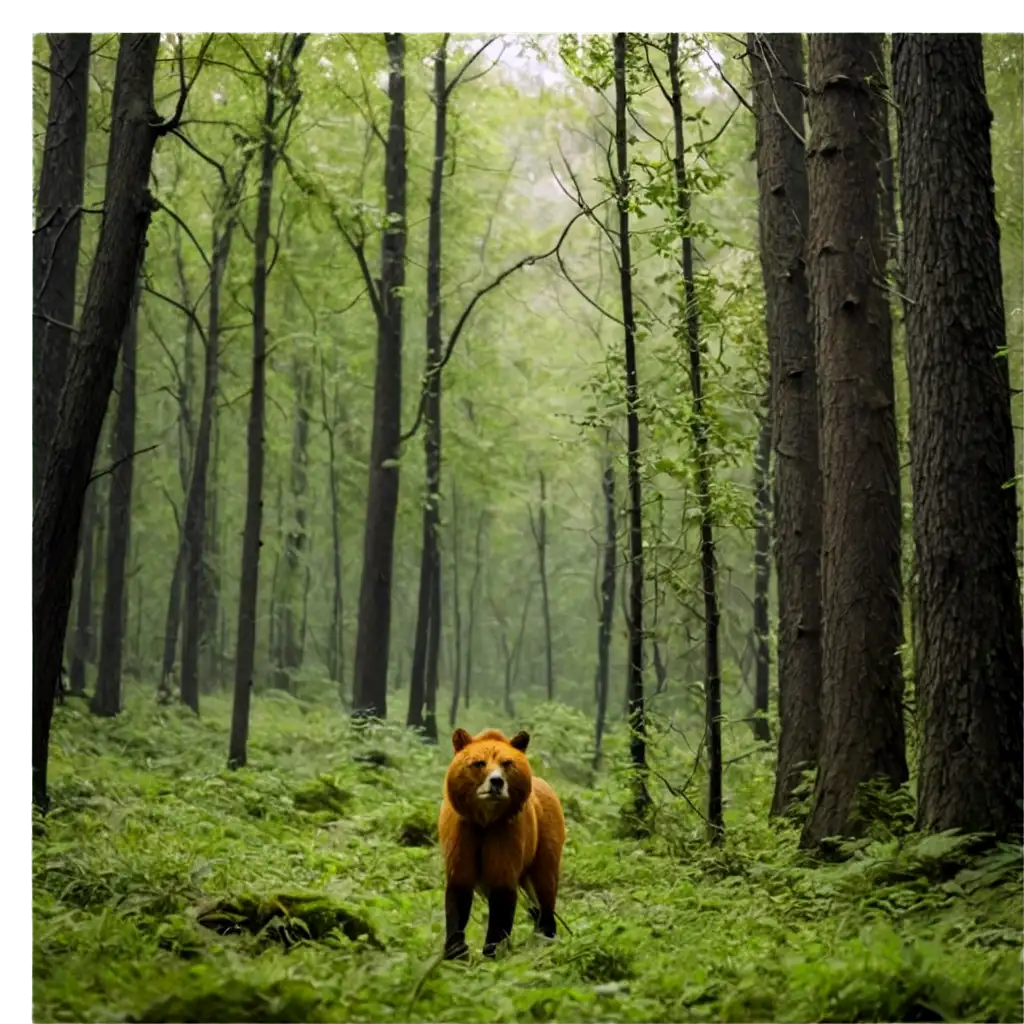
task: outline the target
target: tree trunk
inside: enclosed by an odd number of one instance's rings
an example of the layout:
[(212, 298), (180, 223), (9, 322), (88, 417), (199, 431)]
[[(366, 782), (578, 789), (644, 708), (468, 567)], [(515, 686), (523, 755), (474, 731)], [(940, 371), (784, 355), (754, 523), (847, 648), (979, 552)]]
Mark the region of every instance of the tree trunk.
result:
[(486, 510), (481, 510), (478, 519), (474, 551), (474, 569), (469, 592), (469, 613), (467, 629), (466, 664), (464, 682), (464, 706), (468, 711), (470, 703), (476, 619), (480, 578), (483, 566), (482, 551), (482, 542), (486, 519)]
[(379, 292), (381, 311), (378, 321), (378, 354), (375, 378), (373, 426), (355, 660), (353, 711), (356, 715), (385, 718), (387, 710), (387, 673), (390, 633), (394, 538), (399, 492), (399, 462), (401, 429), (402, 295), (405, 279), (407, 181), (405, 119), (404, 35), (394, 32), (385, 36), (390, 60), (389, 89), (391, 108), (385, 160), (386, 224), (382, 244)]
[(453, 592), (452, 605), (453, 615), (454, 649), (453, 687), (449, 718), (450, 727), (454, 729), (461, 695), (462, 663), (462, 630), (459, 561), (460, 539), (458, 490), (453, 480), (452, 491), (452, 546)]
[(821, 417), (821, 458), (823, 495), (822, 604), (823, 619), (822, 730), (819, 769), (811, 811), (800, 840), (805, 847), (819, 844), (825, 837), (859, 833), (863, 826), (855, 803), (859, 784), (879, 777), (893, 787), (907, 780), (902, 705), (903, 680), (898, 650), (902, 642), (900, 493), (889, 310), (878, 276), (885, 262), (881, 233), (878, 172), (886, 110), (871, 79), (877, 79), (882, 59), (880, 34), (818, 34), (809, 36), (810, 118), (814, 133), (806, 151), (811, 202), (808, 253), (816, 329)]
[(802, 38), (799, 33), (750, 35), (759, 191), (760, 253), (766, 301), (766, 322), (771, 363), (771, 399), (774, 451), (774, 548), (778, 609), (777, 663), (779, 698), (779, 735), (773, 815), (787, 814), (803, 769), (816, 768), (820, 736), (821, 638), (821, 473), (819, 463), (817, 369), (804, 255), (809, 213), (809, 197), (803, 138), (804, 122)]
[(182, 615), (182, 592), (186, 557), (184, 533), (179, 524), (177, 512), (175, 512), (176, 523), (178, 527), (179, 541), (168, 597), (168, 602), (165, 619), (164, 641), (159, 692), (161, 701), (169, 702), (171, 698), (171, 681), (176, 657), (177, 641)]
[[(281, 62), (267, 69), (265, 116), (263, 126), (260, 187), (254, 238), (252, 388), (247, 440), (247, 482), (246, 511), (242, 548), (233, 707), (228, 768), (238, 768), (246, 765), (250, 702), (255, 662), (260, 540), (263, 498), (265, 402), (267, 250), (270, 228), (271, 193), (277, 154), (274, 131), (281, 117), (275, 117), (276, 93), (282, 82)], [(292, 40), (288, 64), (292, 70), (306, 39), (306, 34), (296, 34)], [(285, 104), (298, 103), (298, 92), (292, 92)]]
[(342, 553), (340, 531), (340, 519), (341, 515), (338, 476), (336, 462), (336, 443), (335, 434), (337, 421), (338, 389), (335, 380), (334, 406), (332, 412), (328, 413), (326, 371), (326, 364), (321, 356), (321, 400), (323, 420), (328, 440), (328, 480), (331, 505), (333, 590), (332, 595), (331, 628), (328, 646), (328, 669), (331, 680), (338, 685), (341, 693), (343, 676), (343, 645), (342, 622), (343, 601), (342, 588)]
[(545, 631), (545, 659), (547, 691), (547, 701), (554, 701), (554, 682), (551, 620), (549, 602), (546, 558), (548, 543), (547, 532), (546, 489), (544, 473), (539, 471), (540, 491), (540, 504), (537, 523), (535, 524), (531, 510), (530, 519), (531, 529), (537, 549), (540, 581), (542, 594), (542, 609)]
[(79, 552), (79, 578), (76, 624), (68, 677), (69, 694), (81, 697), (85, 695), (86, 683), (86, 662), (93, 659), (92, 594), (94, 547), (94, 523), (99, 510), (94, 486), (87, 489), (85, 496)]
[(237, 214), (237, 205), (244, 177), (244, 166), (224, 196), (221, 213), (225, 219), (221, 227), (215, 220), (209, 283), (209, 314), (204, 356), (204, 382), (191, 479), (186, 502), (184, 533), (185, 567), (185, 590), (180, 689), (180, 701), (199, 713), (199, 655), (203, 631), (216, 638), (216, 594), (204, 593), (204, 566), (207, 530), (212, 524), (211, 536), (215, 539), (215, 514), (211, 508), (211, 524), (207, 523), (208, 494), (207, 489), (218, 385), (220, 322), (220, 300)]
[(770, 410), (761, 423), (755, 472), (755, 557), (754, 629), (756, 649), (756, 663), (753, 735), (760, 742), (769, 742), (771, 738), (768, 720), (770, 672), (769, 631), (770, 550), (771, 530), (770, 483), (770, 467), (772, 424)]
[(689, 356), (689, 373), (693, 398), (692, 427), (695, 453), (697, 490), (701, 517), (700, 528), (701, 572), (704, 603), (705, 653), (706, 734), (708, 754), (708, 812), (709, 839), (715, 844), (722, 842), (724, 835), (722, 798), (721, 709), (721, 686), (718, 631), (720, 616), (717, 589), (717, 565), (713, 533), (714, 521), (711, 493), (711, 461), (709, 449), (709, 422), (702, 382), (701, 347), (699, 332), (699, 313), (693, 274), (692, 242), (690, 236), (690, 195), (686, 184), (682, 102), (679, 67), (679, 33), (670, 34), (669, 65), (674, 128), (677, 213), (681, 238), (682, 268), (686, 309), (685, 334)]
[(110, 475), (105, 583), (96, 687), (89, 708), (96, 715), (112, 717), (121, 711), (121, 681), (124, 650), (127, 596), (126, 577), (131, 516), (136, 417), (136, 362), (138, 317), (141, 283), (141, 273), (135, 283), (130, 316), (123, 335), (121, 384), (114, 427), (114, 468)]
[(904, 233), (907, 361), (910, 390), (914, 535), (920, 586), (918, 611), (921, 631), (914, 659), (922, 747), (918, 780), (918, 828), (986, 832), (1020, 843), (1023, 716), (1022, 616), (1016, 554), (1017, 504), (1013, 480), (1015, 465), (1000, 256), (991, 161), (990, 111), (986, 98), (980, 34), (893, 36), (894, 89), (900, 116), (899, 157)]
[(65, 382), (75, 314), (76, 282), (84, 191), (91, 34), (50, 34), (49, 111), (36, 208), (36, 228), (33, 235), (33, 502), (38, 500), (49, 447), (55, 428), (60, 394)]
[(634, 773), (634, 809), (637, 817), (643, 817), (651, 803), (646, 784), (646, 724), (643, 681), (643, 586), (644, 582), (643, 559), (641, 488), (639, 457), (639, 402), (635, 339), (628, 205), (630, 193), (627, 135), (626, 33), (615, 33), (614, 38), (615, 127), (618, 187), (620, 291), (625, 329), (624, 343), (625, 361), (627, 433), (627, 469), (629, 492), (630, 591), (629, 600), (629, 662), (627, 686), (627, 702), (631, 735), (630, 752)]
[(609, 684), (610, 648), (616, 584), (617, 536), (617, 519), (615, 501), (615, 484), (614, 463), (610, 453), (605, 455), (602, 483), (602, 492), (606, 518), (605, 542), (603, 548), (603, 566), (601, 588), (601, 600), (598, 639), (598, 657), (596, 677), (597, 706), (595, 725), (595, 747), (592, 765), (595, 771), (600, 767), (602, 752), (602, 743), (605, 725)]
[(441, 642), (441, 562), (439, 546), (435, 543), (434, 552), (434, 564), (431, 569), (431, 612), (429, 622), (425, 706), (423, 726), (424, 736), (427, 741), (435, 744), (439, 741), (436, 717), (436, 700), (439, 682), (439, 654)]

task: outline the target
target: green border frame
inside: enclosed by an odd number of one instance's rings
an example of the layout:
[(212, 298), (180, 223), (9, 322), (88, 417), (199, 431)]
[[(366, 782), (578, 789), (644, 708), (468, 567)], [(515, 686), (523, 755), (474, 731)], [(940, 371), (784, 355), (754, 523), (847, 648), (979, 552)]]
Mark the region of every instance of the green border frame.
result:
[[(0, 792), (0, 917), (8, 925), (0, 931), (0, 1022), (30, 1021), (29, 986), (30, 935), (27, 922), (26, 859), (28, 844), (26, 749), (27, 695), (32, 666), (30, 617), (32, 454), (32, 375), (31, 258), (31, 171), (27, 127), (31, 37), (35, 32), (152, 29), (158, 25), (251, 28), (272, 23), (323, 30), (345, 25), (373, 30), (383, 27), (416, 31), (442, 26), (480, 27), (508, 31), (579, 29), (605, 31), (624, 7), (609, 0), (564, 0), (554, 9), (546, 0), (501, 0), (497, 5), (455, 0), (435, 5), (409, 0), (377, 0), (371, 8), (343, 8), (329, 0), (305, 0), (278, 20), (271, 13), (283, 9), (276, 0), (240, 0), (211, 7), (202, 0), (181, 0), (172, 7), (129, 0), (92, 5), (86, 0), (49, 1), (44, 7), (6, 6), (0, 15), (7, 28), (0, 36), (0, 80), (8, 102), (0, 107), (3, 180), (0, 229), (12, 260), (2, 278), (7, 343), (0, 347), (0, 376), (8, 396), (0, 402), (0, 434), (7, 442), (3, 516), (5, 544), (0, 545), (0, 578), (6, 582), (2, 595), (14, 605), (0, 619), (5, 666), (12, 685), (12, 706), (5, 722), (7, 740), (0, 745), (3, 773), (10, 773)], [(825, 5), (791, 0), (784, 6), (760, 2), (684, 5), (646, 0), (641, 7), (629, 6), (629, 27), (660, 27), (672, 24), (763, 27), (783, 31), (891, 31), (927, 29), (1004, 32), (1024, 29), (1024, 11), (1019, 0), (989, 0), (972, 8), (957, 0), (857, 0)]]

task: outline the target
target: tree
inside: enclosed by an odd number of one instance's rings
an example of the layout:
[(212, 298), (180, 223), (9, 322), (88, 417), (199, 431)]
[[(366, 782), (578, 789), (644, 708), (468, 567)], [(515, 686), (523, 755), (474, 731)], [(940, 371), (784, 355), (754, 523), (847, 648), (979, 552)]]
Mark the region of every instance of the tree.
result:
[(60, 391), (64, 384), (75, 315), (76, 280), (83, 208), (91, 34), (49, 34), (50, 57), (49, 70), (50, 94), (46, 138), (36, 205), (37, 220), (33, 238), (33, 499), (38, 500), (41, 477), (46, 461), (47, 448), (55, 428)]
[(606, 453), (602, 476), (602, 495), (605, 514), (605, 535), (602, 547), (602, 566), (598, 636), (598, 657), (595, 681), (597, 704), (595, 723), (595, 746), (592, 764), (595, 772), (600, 766), (608, 696), (610, 657), (610, 646), (615, 596), (617, 545), (617, 511), (615, 501), (615, 482), (614, 463), (610, 453)]
[(893, 35), (893, 86), (899, 113), (898, 151), (903, 221), (907, 367), (910, 387), (914, 539), (919, 583), (918, 606), (920, 632), (914, 654), (921, 742), (918, 788), (918, 827), (925, 830), (983, 831), (1020, 841), (1024, 717), (1021, 599), (1015, 549), (1018, 510), (1013, 483), (1015, 464), (999, 244), (981, 37), (973, 34)]
[(773, 815), (788, 812), (803, 769), (816, 767), (820, 734), (821, 638), (821, 473), (819, 465), (817, 372), (804, 251), (809, 215), (807, 168), (805, 163), (802, 38), (796, 32), (749, 36), (755, 117), (759, 204), (760, 255), (764, 285), (768, 342), (771, 365), (772, 446), (775, 451), (773, 517), (778, 613), (777, 665), (779, 697), (779, 735)]
[[(286, 141), (300, 96), (295, 79), (295, 66), (308, 34), (294, 34), (289, 42), (287, 35), (281, 36), (276, 54), (269, 56), (265, 73), (265, 109), (262, 130), (260, 187), (254, 236), (252, 385), (247, 440), (247, 482), (245, 524), (242, 545), (234, 694), (228, 766), (236, 769), (246, 764), (250, 700), (255, 659), (257, 600), (263, 500), (266, 349), (267, 250), (270, 233), (270, 212), (273, 181), (278, 156)], [(278, 110), (278, 98), (284, 100)]]
[(809, 115), (813, 133), (807, 147), (810, 212), (808, 256), (816, 335), (821, 417), (822, 529), (822, 731), (818, 773), (810, 814), (800, 839), (804, 846), (817, 845), (827, 837), (859, 831), (856, 800), (859, 785), (879, 777), (892, 787), (907, 781), (902, 700), (903, 682), (899, 651), (902, 642), (900, 494), (889, 311), (880, 273), (885, 264), (879, 197), (879, 163), (887, 118), (876, 82), (883, 59), (880, 34), (816, 34), (809, 37)]
[(542, 470), (539, 474), (540, 494), (540, 501), (536, 523), (530, 508), (530, 527), (537, 549), (539, 576), (542, 598), (542, 609), (545, 631), (545, 658), (547, 697), (549, 701), (554, 701), (554, 681), (551, 618), (548, 588), (547, 557), (548, 543), (545, 478)]
[(708, 753), (708, 814), (709, 837), (713, 843), (721, 843), (724, 833), (722, 798), (721, 708), (721, 679), (718, 630), (720, 614), (717, 586), (717, 563), (714, 538), (715, 515), (712, 506), (711, 483), (712, 471), (709, 438), (710, 428), (703, 387), (699, 309), (694, 280), (689, 191), (686, 179), (682, 99), (679, 65), (679, 33), (669, 36), (669, 69), (675, 146), (674, 161), (678, 227), (681, 243), (681, 264), (684, 320), (681, 340), (685, 339), (689, 360), (689, 374), (693, 400), (692, 425), (700, 522), (701, 578), (704, 605), (705, 655), (706, 738)]
[[(113, 384), (122, 336), (128, 321), (152, 204), (147, 186), (153, 149), (158, 135), (174, 122), (160, 122), (153, 105), (153, 80), (159, 41), (159, 34), (123, 34), (119, 46), (103, 220), (86, 294), (77, 344), (69, 349), (66, 385), (60, 393), (52, 438), (33, 511), (33, 804), (45, 811), (48, 805), (46, 773), (53, 702), (59, 680), (85, 494), (104, 415)], [(33, 388), (44, 386), (42, 381), (33, 380)]]
[(770, 413), (763, 417), (759, 433), (755, 467), (755, 552), (754, 639), (756, 655), (755, 662), (755, 693), (753, 727), (754, 737), (761, 742), (770, 742), (771, 736), (767, 716), (769, 708), (770, 666), (769, 637), (769, 598), (771, 567), (769, 557), (771, 539), (770, 466), (772, 425)]
[(110, 476), (105, 583), (96, 687), (90, 706), (92, 713), (112, 718), (121, 711), (121, 681), (127, 607), (126, 572), (131, 523), (133, 473), (136, 425), (136, 359), (141, 279), (135, 283), (131, 311), (122, 344), (122, 373), (114, 429), (114, 463)]
[(92, 660), (94, 643), (93, 638), (93, 615), (92, 598), (94, 543), (94, 525), (98, 512), (98, 504), (95, 487), (88, 487), (84, 502), (79, 555), (78, 594), (75, 631), (71, 645), (72, 650), (68, 675), (68, 688), (71, 695), (84, 696), (86, 683), (86, 662)]
[(626, 120), (628, 100), (626, 75), (627, 33), (615, 33), (614, 38), (615, 140), (617, 180), (619, 267), (622, 319), (625, 326), (624, 341), (627, 431), (627, 471), (629, 495), (629, 557), (630, 577), (628, 615), (629, 652), (627, 688), (627, 707), (631, 733), (630, 754), (634, 770), (634, 809), (637, 817), (642, 818), (651, 802), (646, 783), (646, 725), (643, 682), (644, 641), (643, 628), (644, 585), (642, 519), (642, 501), (639, 458), (639, 396), (635, 340), (636, 330), (633, 302), (629, 215), (630, 187)]
[(405, 114), (404, 36), (400, 33), (385, 34), (389, 60), (388, 94), (392, 105), (385, 147), (385, 226), (381, 247), (381, 275), (375, 300), (378, 324), (377, 359), (374, 388), (374, 410), (354, 669), (353, 714), (385, 719), (387, 711), (387, 670), (390, 638), (391, 592), (394, 555), (394, 534), (399, 492), (399, 463), (402, 374), (402, 290), (405, 285), (407, 180)]

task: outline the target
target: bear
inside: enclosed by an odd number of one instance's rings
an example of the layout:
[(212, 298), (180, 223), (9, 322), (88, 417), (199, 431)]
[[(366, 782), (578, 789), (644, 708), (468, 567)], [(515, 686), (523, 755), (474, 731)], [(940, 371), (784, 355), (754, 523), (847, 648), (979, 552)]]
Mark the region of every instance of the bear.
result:
[(566, 828), (560, 801), (549, 783), (533, 775), (525, 753), (531, 736), (523, 730), (508, 740), (500, 730), (489, 729), (474, 737), (459, 727), (452, 735), (454, 755), (446, 774), (439, 820), (439, 839), (444, 858), (446, 880), (445, 901), (446, 934), (444, 960), (468, 957), (465, 936), (475, 889), (488, 900), (489, 918), (482, 955), (493, 957), (500, 942), (511, 935), (520, 886), (535, 903), (529, 910), (536, 931), (551, 939), (556, 935), (555, 908)]

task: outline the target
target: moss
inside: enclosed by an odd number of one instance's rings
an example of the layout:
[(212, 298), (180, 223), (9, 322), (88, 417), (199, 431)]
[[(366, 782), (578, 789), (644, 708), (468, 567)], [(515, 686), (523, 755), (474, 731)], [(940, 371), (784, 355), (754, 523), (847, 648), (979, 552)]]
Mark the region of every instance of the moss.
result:
[(300, 787), (294, 792), (293, 799), (296, 809), (313, 814), (324, 813), (334, 816), (342, 816), (351, 798), (351, 794), (337, 785), (335, 781), (326, 775), (319, 778)]

